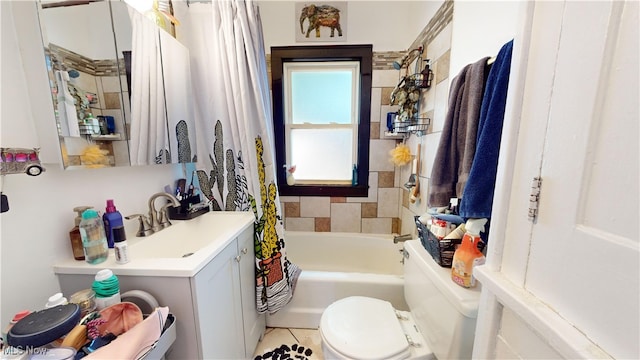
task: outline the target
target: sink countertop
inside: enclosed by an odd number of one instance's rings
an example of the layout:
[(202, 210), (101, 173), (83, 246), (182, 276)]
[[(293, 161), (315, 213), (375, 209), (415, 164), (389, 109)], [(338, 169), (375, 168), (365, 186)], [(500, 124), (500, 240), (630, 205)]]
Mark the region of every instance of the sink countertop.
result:
[[(252, 212), (235, 212), (213, 211), (189, 220), (171, 220), (172, 226), (146, 237), (136, 237), (136, 231), (127, 231), (127, 239), (130, 261), (124, 265), (116, 263), (114, 249), (109, 249), (109, 257), (102, 263), (94, 265), (71, 258), (55, 263), (53, 267), (55, 274), (94, 274), (103, 269), (111, 269), (115, 275), (147, 276), (192, 277), (228, 245), (245, 229), (253, 224), (255, 218)], [(181, 256), (193, 253), (185, 257)]]

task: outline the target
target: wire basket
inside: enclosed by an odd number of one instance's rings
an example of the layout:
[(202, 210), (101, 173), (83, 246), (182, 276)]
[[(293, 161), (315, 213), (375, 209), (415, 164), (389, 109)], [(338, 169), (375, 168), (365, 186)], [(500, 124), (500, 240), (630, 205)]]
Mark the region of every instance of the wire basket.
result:
[(426, 133), (428, 130), (430, 122), (430, 118), (424, 118), (423, 123), (419, 123), (415, 121), (397, 121), (397, 120), (393, 122), (393, 133)]
[(419, 216), (414, 216), (417, 231), (423, 246), (436, 262), (441, 266), (451, 268), (453, 256), (457, 247), (461, 243), (461, 239), (439, 239), (429, 231), (425, 225), (419, 220)]

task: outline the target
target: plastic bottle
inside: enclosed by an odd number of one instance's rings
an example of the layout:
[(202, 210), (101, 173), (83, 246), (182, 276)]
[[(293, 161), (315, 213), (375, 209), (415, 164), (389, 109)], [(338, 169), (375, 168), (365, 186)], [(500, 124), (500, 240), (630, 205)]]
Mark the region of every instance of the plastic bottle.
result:
[(87, 209), (82, 214), (82, 219), (79, 225), (80, 232), (82, 239), (83, 247), (86, 261), (91, 264), (97, 264), (105, 261), (108, 257), (108, 251), (107, 240), (105, 234), (103, 222), (98, 216), (98, 213), (93, 209)]
[(106, 211), (103, 215), (103, 219), (105, 232), (107, 239), (107, 243), (109, 248), (114, 248), (113, 228), (123, 226), (123, 219), (121, 214), (116, 208), (112, 199), (108, 199), (106, 203)]
[(87, 206), (80, 206), (72, 209), (77, 213), (75, 220), (75, 226), (70, 230), (69, 234), (72, 250), (73, 255), (75, 260), (83, 260), (85, 259), (83, 246), (82, 239), (79, 228), (79, 225), (82, 219), (82, 213), (86, 210), (93, 207)]
[(119, 283), (118, 279), (110, 269), (104, 269), (99, 271), (95, 276), (95, 279), (92, 285), (92, 289), (95, 293), (96, 310), (99, 311), (107, 307), (121, 302)]
[(123, 226), (114, 227), (113, 231), (114, 243), (115, 243), (114, 247), (116, 262), (119, 264), (124, 264), (129, 262), (128, 244), (127, 243), (125, 230)]
[(478, 248), (478, 244), (481, 240), (480, 233), (484, 231), (484, 226), (488, 219), (483, 218), (481, 219), (468, 219), (465, 225), (466, 232), (459, 247), (455, 251), (452, 262), (451, 276), (453, 281), (459, 285), (467, 288), (476, 287), (476, 282), (473, 273), (473, 267), (484, 264), (485, 260), (485, 256)]

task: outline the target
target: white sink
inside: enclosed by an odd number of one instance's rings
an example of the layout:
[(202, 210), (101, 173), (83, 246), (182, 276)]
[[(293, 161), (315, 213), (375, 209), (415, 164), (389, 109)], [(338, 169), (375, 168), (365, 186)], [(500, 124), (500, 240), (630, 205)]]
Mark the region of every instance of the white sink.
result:
[(250, 212), (224, 212), (217, 211), (207, 213), (190, 220), (172, 220), (173, 225), (160, 231), (145, 237), (136, 237), (137, 226), (133, 228), (127, 228), (127, 240), (129, 248), (130, 262), (126, 264), (116, 264), (112, 248), (107, 261), (94, 265), (81, 261), (73, 260), (70, 255), (68, 260), (54, 264), (54, 273), (59, 274), (95, 274), (98, 270), (106, 268), (112, 269), (116, 274), (131, 275), (193, 276), (216, 255), (220, 252), (246, 228), (253, 225), (254, 215)]
[[(215, 224), (220, 217), (206, 216), (211, 213), (207, 213), (189, 221), (172, 221), (173, 225), (160, 231), (148, 236), (131, 240), (129, 247), (130, 254), (132, 258), (181, 258), (190, 256), (210, 244), (214, 238), (212, 234), (215, 229), (221, 225)], [(205, 219), (205, 216), (208, 221), (200, 221)]]

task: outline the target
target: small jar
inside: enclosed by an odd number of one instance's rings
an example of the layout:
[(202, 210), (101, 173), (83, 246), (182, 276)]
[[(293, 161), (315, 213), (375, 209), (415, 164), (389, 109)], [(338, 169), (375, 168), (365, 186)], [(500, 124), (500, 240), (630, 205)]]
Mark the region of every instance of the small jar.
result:
[(85, 289), (77, 292), (71, 295), (69, 299), (69, 302), (79, 305), (81, 312), (81, 318), (88, 314), (96, 310), (95, 293), (92, 289)]

